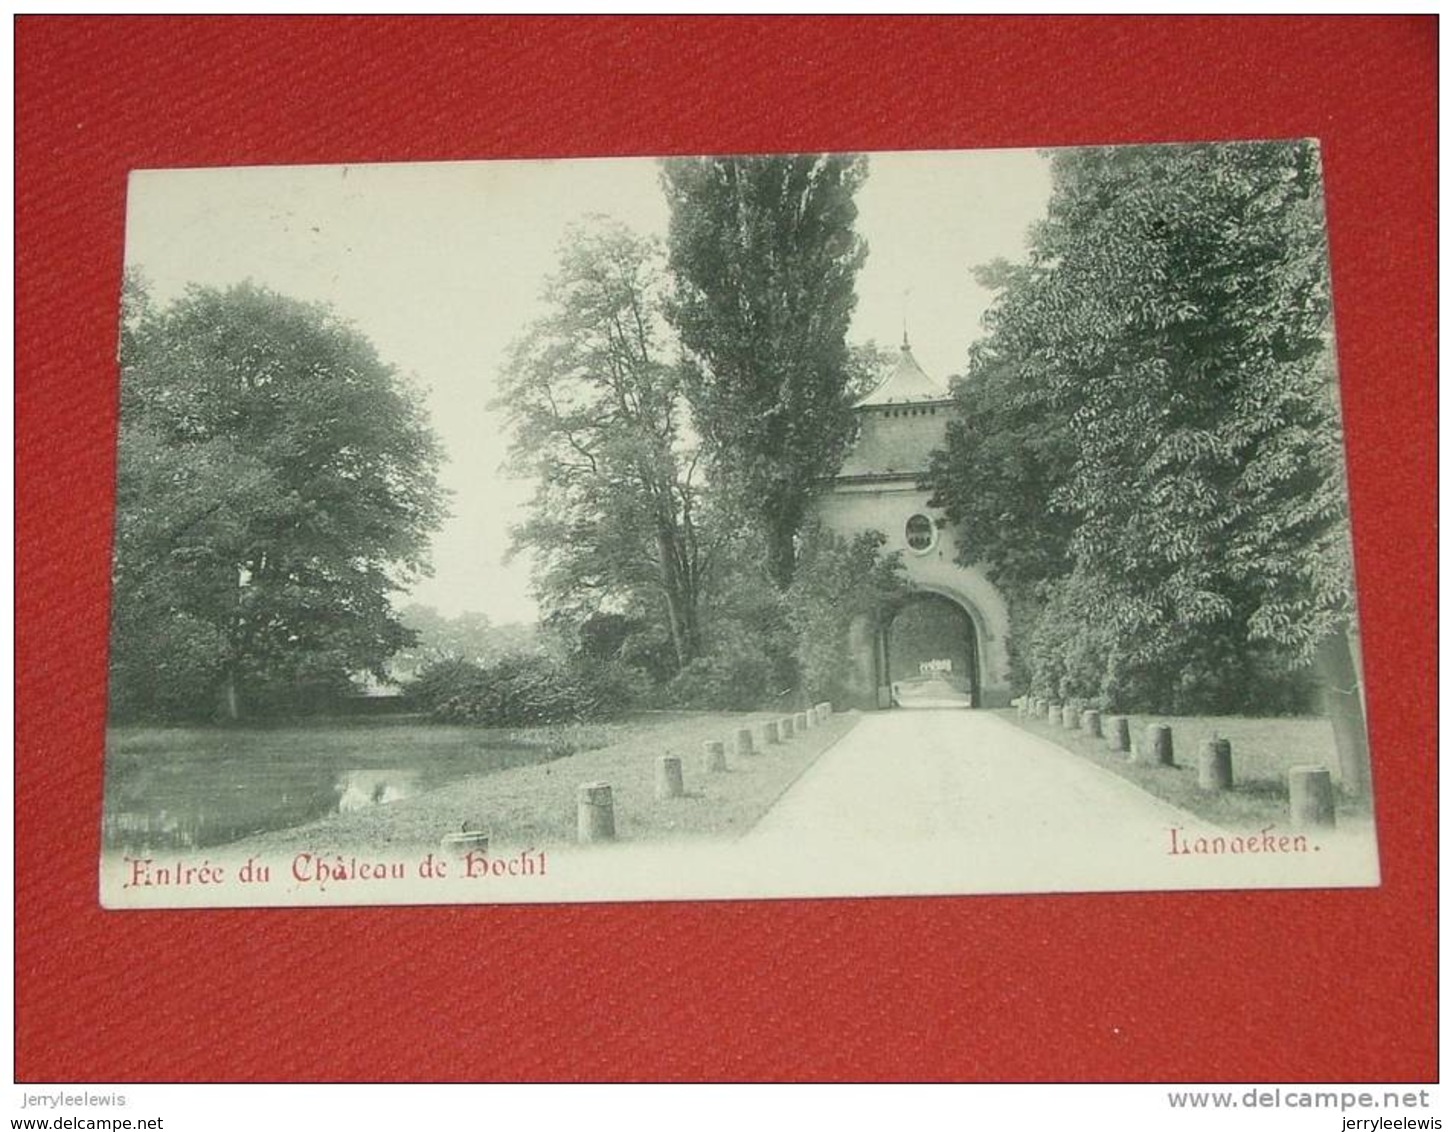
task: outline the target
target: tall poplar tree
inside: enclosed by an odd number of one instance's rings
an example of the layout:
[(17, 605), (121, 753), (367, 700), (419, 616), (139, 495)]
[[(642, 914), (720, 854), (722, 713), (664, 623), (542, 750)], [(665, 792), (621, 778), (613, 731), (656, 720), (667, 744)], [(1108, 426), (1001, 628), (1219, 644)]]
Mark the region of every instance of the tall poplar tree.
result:
[(663, 183), (670, 206), (669, 264), (674, 290), (667, 314), (696, 365), (686, 374), (685, 391), (711, 462), (712, 481), (761, 532), (769, 575), (779, 590), (791, 583), (796, 561), (796, 541), (817, 483), (838, 468), (851, 433), (850, 354), (845, 338), (856, 301), (854, 282), (867, 248), (855, 231), (855, 194), (868, 172), (861, 155), (804, 155), (674, 159), (664, 163)]

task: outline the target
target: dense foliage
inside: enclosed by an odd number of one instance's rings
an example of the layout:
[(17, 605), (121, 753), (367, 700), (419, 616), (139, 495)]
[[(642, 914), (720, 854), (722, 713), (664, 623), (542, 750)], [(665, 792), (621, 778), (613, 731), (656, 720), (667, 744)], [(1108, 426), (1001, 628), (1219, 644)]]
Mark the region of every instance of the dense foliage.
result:
[(747, 517), (764, 541), (770, 577), (780, 590), (790, 583), (796, 563), (795, 537), (804, 523), (816, 482), (836, 471), (851, 433), (850, 386), (857, 372), (845, 338), (856, 301), (854, 283), (867, 249), (853, 229), (857, 211), (853, 196), (866, 175), (866, 159), (848, 154), (673, 159), (664, 164), (663, 183), (671, 210), (669, 243), (673, 301), (667, 311), (695, 365), (686, 372), (684, 388), (712, 464), (712, 476), (734, 510)]
[(937, 501), (961, 528), (966, 555), (984, 562), (1019, 614), (1020, 661), (1037, 691), (1165, 711), (1263, 710), (1295, 704), (1302, 673), (1331, 638), (1345, 638), (1352, 616), (1351, 577), (1330, 329), (1330, 304), (1318, 154), (1310, 143), (1063, 150), (1053, 155), (1054, 188), (1047, 218), (1033, 231), (1027, 265), (992, 265), (980, 278), (999, 292), (957, 394), (961, 411), (932, 467)]
[[(794, 253), (758, 280), (765, 291), (752, 301), (831, 328), (813, 360), (785, 340), (789, 323), (781, 321), (776, 349), (799, 359), (789, 365), (764, 347), (759, 353), (760, 391), (770, 385), (779, 404), (767, 414), (783, 451), (764, 449), (759, 428), (730, 426), (727, 417), (757, 410), (733, 398), (725, 364), (708, 371), (685, 357), (683, 342), (693, 326), (692, 286), (682, 280), (683, 231), (715, 231), (699, 200), (676, 199), (672, 264), (657, 245), (599, 217), (568, 232), (544, 295), (546, 313), (526, 330), (509, 355), (500, 402), (509, 413), (514, 435), (514, 469), (539, 484), (527, 521), (515, 531), (517, 548), (530, 550), (536, 566), (535, 589), (547, 622), (579, 657), (625, 665), (655, 685), (651, 701), (670, 708), (751, 708), (790, 697), (798, 685), (798, 648), (779, 587), (786, 572), (761, 535), (764, 505), (775, 508), (790, 484), (792, 520), (778, 527), (790, 560), (815, 477), (836, 468), (849, 398), (876, 382), (883, 353), (871, 344), (848, 349), (841, 340), (852, 305), (852, 276), (862, 248), (851, 234), (851, 189), (862, 172), (856, 163), (781, 159), (742, 170), (765, 207), (770, 169), (809, 193), (803, 232), (786, 238)], [(845, 224), (838, 247), (852, 265), (828, 298), (812, 298), (808, 277), (825, 269), (826, 229)], [(752, 466), (782, 482), (765, 499), (752, 497), (761, 484), (739, 474)], [(673, 165), (666, 182), (685, 185), (688, 169)], [(754, 238), (761, 253), (773, 232), (763, 227)], [(834, 315), (813, 314), (813, 302), (828, 302)], [(811, 416), (817, 404), (827, 404), (827, 415)]]
[(716, 634), (709, 653), (698, 658), (675, 675), (663, 690), (662, 701), (668, 707), (703, 710), (754, 710), (786, 698), (791, 689), (776, 688), (776, 664), (771, 650), (772, 636), (747, 631), (740, 626), (729, 624)]
[(700, 605), (708, 556), (696, 456), (686, 429), (681, 366), (662, 316), (664, 255), (656, 245), (613, 223), (601, 221), (570, 231), (560, 250), (559, 266), (544, 290), (548, 311), (513, 345), (500, 400), (514, 429), (513, 467), (539, 483), (528, 520), (515, 531), (516, 546), (534, 553), (536, 594), (550, 615), (568, 615), (578, 623), (601, 611), (651, 617), (667, 628), (679, 668), (701, 653)]
[(879, 627), (878, 621), (907, 590), (900, 556), (881, 553), (885, 538), (880, 532), (865, 532), (847, 540), (815, 524), (806, 530), (793, 583), (787, 592), (786, 613), (791, 628), (804, 692), (811, 701), (850, 702), (851, 667), (856, 656), (848, 641), (851, 627), (859, 619), (871, 630)]
[(634, 706), (640, 695), (639, 678), (622, 666), (579, 659), (566, 662), (545, 654), (509, 655), (487, 665), (459, 659), (441, 660), (426, 667), (408, 688), (408, 696), (417, 708), (439, 722), (492, 726), (527, 726), (612, 718)]
[(445, 660), (457, 659), (482, 664), (489, 664), (513, 654), (535, 654), (547, 651), (548, 641), (536, 626), (517, 623), (495, 624), (483, 613), (467, 612), (452, 616), (443, 615), (431, 606), (411, 602), (398, 611), (399, 620), (415, 640), (399, 650), (389, 661), (388, 673), (395, 682), (410, 681), (429, 666)]
[(121, 350), (121, 395), (112, 640), (112, 710), (121, 717), (165, 717), (281, 711), (324, 705), (358, 672), (375, 671), (410, 637), (390, 607), (390, 596), (425, 571), (428, 536), (441, 520), (444, 505), (435, 478), (440, 452), (416, 394), (357, 331), (328, 312), (247, 284), (224, 291), (196, 287), (164, 310), (153, 307), (135, 278), (128, 280)]

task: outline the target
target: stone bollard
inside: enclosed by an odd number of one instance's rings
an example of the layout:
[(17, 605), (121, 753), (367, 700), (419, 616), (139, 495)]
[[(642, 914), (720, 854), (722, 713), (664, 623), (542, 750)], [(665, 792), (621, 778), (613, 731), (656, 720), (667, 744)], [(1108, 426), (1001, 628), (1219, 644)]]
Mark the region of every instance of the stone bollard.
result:
[(1046, 706), (1045, 717), (1050, 724), (1059, 724), (1062, 719), (1062, 714), (1063, 708), (1061, 704), (1054, 702), (1047, 702)]
[(1326, 767), (1318, 765), (1303, 765), (1290, 768), (1288, 772), (1291, 822), (1294, 828), (1320, 827), (1327, 828), (1336, 827), (1334, 791), (1330, 772)]
[(782, 740), (779, 728), (779, 724), (777, 720), (771, 720), (762, 724), (764, 746), (780, 744)]
[(657, 758), (655, 781), (655, 793), (658, 800), (665, 800), (682, 797), (684, 793), (684, 785), (681, 758), (673, 756), (662, 756)]
[(1233, 786), (1232, 754), (1230, 740), (1214, 736), (1202, 745), (1199, 755), (1198, 766), (1198, 786), (1203, 790), (1218, 792), (1230, 790)]
[(799, 721), (799, 730), (809, 730), (813, 728), (817, 725), (817, 720), (814, 712), (809, 710), (798, 714), (797, 718)]
[(1101, 715), (1097, 709), (1086, 709), (1081, 713), (1080, 727), (1089, 737), (1102, 738)]
[(817, 704), (817, 710), (820, 721), (825, 722), (832, 716), (832, 703), (825, 701)]
[(441, 841), (441, 848), (457, 854), (464, 854), (474, 852), (487, 855), (490, 835), (486, 832), (471, 827), (467, 825), (462, 831), (444, 835)]
[(1143, 744), (1136, 761), (1144, 765), (1164, 767), (1174, 765), (1173, 739), (1171, 726), (1163, 724), (1149, 724), (1146, 729)]
[(795, 713), (794, 718), (794, 722), (796, 733), (800, 734), (809, 729), (810, 725), (807, 713)]
[(1118, 715), (1112, 715), (1106, 720), (1107, 736), (1111, 750), (1128, 753), (1130, 749), (1130, 732), (1129, 721), (1127, 717)]
[(739, 757), (751, 757), (757, 753), (754, 742), (752, 730), (748, 728), (741, 728), (736, 731), (735, 744), (735, 754)]
[(703, 766), (706, 773), (718, 773), (726, 771), (727, 767), (724, 741), (710, 740), (702, 744), (704, 753)]
[(1070, 730), (1074, 730), (1078, 728), (1078, 710), (1070, 704), (1065, 704), (1062, 709), (1060, 722), (1063, 729)]
[(783, 742), (790, 740), (794, 737), (795, 724), (792, 717), (784, 717), (779, 720), (779, 733)]
[(589, 843), (615, 840), (615, 834), (612, 789), (609, 784), (596, 782), (579, 785), (577, 789), (577, 831), (579, 843)]

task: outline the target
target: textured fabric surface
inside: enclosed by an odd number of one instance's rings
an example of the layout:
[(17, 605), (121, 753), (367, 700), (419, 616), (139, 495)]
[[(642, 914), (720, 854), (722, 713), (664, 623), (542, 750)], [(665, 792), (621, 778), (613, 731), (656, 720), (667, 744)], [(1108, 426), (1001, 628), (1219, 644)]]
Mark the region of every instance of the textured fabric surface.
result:
[[(21, 18), (17, 25), (17, 1076), (22, 1080), (491, 1080), (495, 1079), (1428, 1080), (1435, 1077), (1435, 19), (767, 19)], [(1385, 883), (1377, 890), (587, 906), (103, 913), (97, 893), (116, 394), (116, 321), (128, 169), (156, 167), (820, 149), (960, 148), (1297, 136), (1322, 138)]]

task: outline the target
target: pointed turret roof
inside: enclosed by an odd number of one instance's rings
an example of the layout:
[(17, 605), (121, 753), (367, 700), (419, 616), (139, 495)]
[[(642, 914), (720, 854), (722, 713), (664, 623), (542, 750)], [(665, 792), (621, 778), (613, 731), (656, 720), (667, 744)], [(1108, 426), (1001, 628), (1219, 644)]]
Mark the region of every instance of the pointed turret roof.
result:
[(932, 378), (921, 368), (912, 354), (905, 334), (899, 357), (893, 369), (883, 381), (856, 404), (858, 408), (896, 404), (942, 402), (950, 400), (951, 395), (947, 385)]

